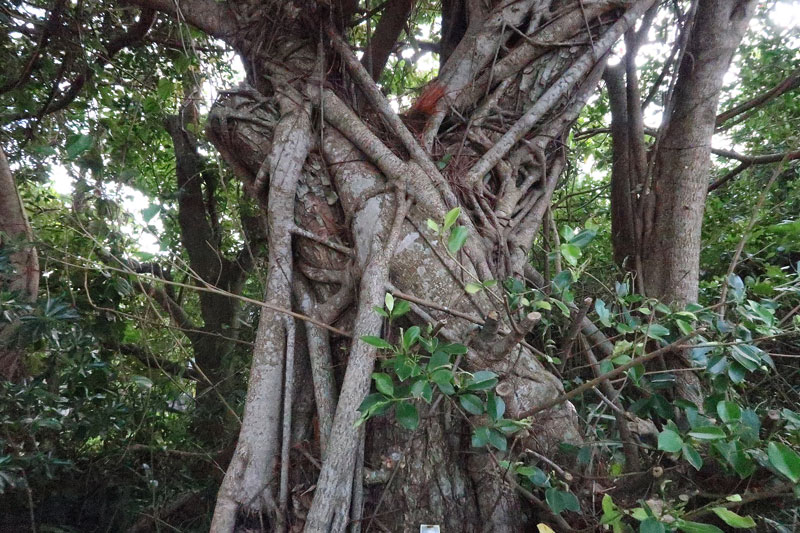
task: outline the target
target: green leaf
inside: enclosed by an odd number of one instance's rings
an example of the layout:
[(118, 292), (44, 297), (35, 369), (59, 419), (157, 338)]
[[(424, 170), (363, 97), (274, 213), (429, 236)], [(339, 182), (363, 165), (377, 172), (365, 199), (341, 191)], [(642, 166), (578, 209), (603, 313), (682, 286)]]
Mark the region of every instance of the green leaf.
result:
[(407, 429), (412, 430), (416, 429), (419, 424), (419, 415), (416, 406), (408, 402), (403, 401), (398, 403), (395, 410), (395, 415), (398, 422)]
[(577, 246), (573, 244), (569, 243), (562, 243), (560, 248), (561, 254), (568, 263), (573, 266), (577, 266), (579, 260), (582, 254), (581, 249)]
[(445, 394), (449, 396), (455, 393), (455, 390), (452, 383), (453, 376), (450, 370), (446, 369), (441, 369), (434, 372), (431, 376), (432, 381), (437, 384), (438, 388)]
[(487, 445), (489, 441), (489, 427), (479, 427), (474, 430), (471, 441), (471, 446), (477, 448), (481, 448)]
[(490, 429), (488, 435), (489, 443), (496, 448), (501, 451), (507, 451), (507, 439), (505, 435), (499, 431), (495, 429)]
[(372, 393), (365, 397), (358, 409), (361, 412), (366, 415), (370, 414), (388, 402), (386, 398), (383, 394), (377, 393)]
[(394, 307), (391, 313), (392, 318), (398, 318), (404, 315), (410, 311), (410, 305), (408, 301), (402, 300), (395, 300)]
[(607, 327), (611, 327), (611, 314), (606, 305), (604, 301), (600, 299), (595, 299), (595, 310), (602, 324)]
[(392, 350), (395, 348), (389, 343), (380, 337), (372, 336), (362, 336), (360, 339), (364, 342), (372, 346), (382, 349)]
[(153, 382), (148, 378), (144, 376), (139, 375), (135, 375), (130, 378), (135, 384), (144, 389), (149, 389), (153, 386)]
[(458, 226), (453, 228), (450, 234), (447, 245), (448, 249), (451, 254), (456, 254), (463, 246), (468, 236), (468, 230), (462, 226)]
[(649, 517), (640, 523), (640, 527), (639, 529), (640, 533), (665, 533), (665, 528), (663, 524), (657, 518)]
[(444, 220), (444, 226), (443, 230), (448, 231), (455, 223), (460, 215), (460, 206), (452, 209), (445, 215)]
[(487, 408), (487, 412), (492, 420), (496, 422), (502, 419), (506, 407), (503, 399), (496, 396), (493, 392), (489, 392), (488, 396), (486, 408)]
[(684, 443), (681, 437), (675, 432), (669, 429), (665, 429), (658, 435), (658, 449), (666, 452), (675, 453), (681, 451)]
[(723, 507), (715, 507), (711, 509), (717, 516), (730, 526), (734, 528), (752, 528), (756, 525), (753, 519), (749, 516), (744, 517)]
[(725, 533), (717, 527), (710, 524), (706, 524), (679, 519), (676, 522), (677, 528), (686, 533)]
[(154, 216), (160, 212), (161, 206), (157, 204), (150, 204), (149, 206), (141, 211), (143, 218), (145, 222), (149, 222)]
[(703, 465), (703, 460), (699, 453), (697, 452), (695, 448), (688, 444), (684, 444), (682, 448), (683, 456), (695, 469), (699, 471)]
[(434, 221), (431, 219), (427, 219), (427, 224), (428, 228), (437, 233), (441, 232), (440, 231), (440, 228), (438, 224)]
[(66, 147), (66, 154), (68, 159), (74, 159), (92, 146), (94, 142), (94, 138), (89, 135), (82, 134), (80, 135), (74, 135), (69, 137)]
[(730, 350), (731, 356), (745, 368), (750, 371), (756, 370), (761, 364), (760, 350), (753, 346), (744, 344), (742, 345), (733, 345)]
[(373, 306), (373, 311), (380, 316), (384, 317), (385, 318), (389, 318), (389, 314), (382, 308), (377, 306)]
[(467, 387), (468, 390), (486, 390), (494, 387), (497, 382), (497, 376), (494, 372), (483, 370), (475, 373), (472, 378), (470, 383)]
[(484, 288), (482, 284), (480, 284), (473, 282), (468, 282), (465, 286), (465, 291), (469, 294), (475, 294), (483, 290)]
[(733, 402), (727, 401), (721, 401), (717, 403), (717, 412), (721, 420), (726, 423), (733, 421), (737, 421), (741, 419), (741, 409), (739, 405)]
[(582, 249), (592, 241), (597, 234), (597, 230), (591, 229), (584, 229), (569, 239), (569, 243), (578, 247)]
[(393, 309), (394, 305), (394, 298), (392, 294), (388, 292), (385, 295), (385, 306), (387, 310), (391, 313)]
[(373, 373), (372, 378), (375, 381), (377, 390), (387, 396), (392, 397), (394, 396), (394, 389), (392, 379), (388, 374), (382, 373)]
[(444, 367), (449, 366), (450, 362), (450, 356), (445, 351), (437, 350), (432, 356), (429, 361), (427, 367), (428, 371), (433, 371), (440, 368)]
[(796, 484), (800, 479), (800, 456), (789, 447), (781, 443), (772, 441), (768, 445), (768, 455), (770, 462), (778, 471), (789, 479)]
[(578, 500), (572, 493), (563, 491), (553, 488), (549, 488), (545, 493), (546, 501), (551, 509), (555, 514), (559, 514), (565, 510), (570, 510), (576, 512), (580, 512), (580, 506)]
[(420, 336), (421, 331), (419, 326), (412, 326), (404, 333), (403, 338), (403, 345), (406, 350), (409, 350), (416, 343)]
[(479, 397), (473, 394), (464, 394), (459, 396), (459, 401), (461, 405), (465, 410), (471, 414), (475, 415), (479, 415), (483, 414), (484, 410), (484, 406), (482, 402)]
[(702, 440), (713, 440), (724, 439), (726, 436), (723, 430), (717, 427), (713, 426), (702, 426), (694, 429), (687, 434), (695, 439)]

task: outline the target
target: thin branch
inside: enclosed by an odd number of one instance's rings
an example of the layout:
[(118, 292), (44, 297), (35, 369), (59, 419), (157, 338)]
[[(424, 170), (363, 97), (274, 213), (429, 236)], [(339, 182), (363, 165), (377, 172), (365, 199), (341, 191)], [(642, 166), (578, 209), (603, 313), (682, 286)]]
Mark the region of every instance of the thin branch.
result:
[(543, 403), (522, 413), (519, 418), (526, 418), (540, 412), (551, 408), (569, 400), (596, 386), (601, 383), (619, 375), (636, 366), (653, 359), (673, 350), (681, 350), (691, 346), (684, 345), (687, 341), (701, 333), (704, 329), (698, 329), (688, 335), (684, 336), (673, 342), (648, 354), (633, 359), (626, 364), (620, 366), (607, 373), (597, 377), (549, 401)]
[(751, 109), (761, 106), (779, 96), (800, 86), (800, 67), (791, 73), (788, 77), (771, 89), (716, 116), (716, 129), (720, 130), (725, 122)]

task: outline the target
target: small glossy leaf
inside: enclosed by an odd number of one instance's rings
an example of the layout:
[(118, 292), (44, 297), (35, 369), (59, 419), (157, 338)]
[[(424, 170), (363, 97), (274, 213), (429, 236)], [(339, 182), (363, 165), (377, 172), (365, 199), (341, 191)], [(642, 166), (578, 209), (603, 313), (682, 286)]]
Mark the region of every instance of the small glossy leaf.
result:
[(394, 393), (394, 388), (393, 384), (392, 379), (388, 374), (382, 373), (373, 373), (372, 378), (375, 381), (377, 390), (382, 393), (389, 397), (393, 397)]
[(469, 294), (475, 294), (483, 290), (484, 288), (482, 284), (480, 284), (472, 282), (468, 282), (465, 286), (465, 291)]
[(478, 396), (471, 394), (465, 394), (459, 396), (459, 402), (464, 409), (471, 414), (476, 415), (481, 415), (484, 411), (484, 407), (483, 403)]
[(683, 444), (682, 438), (675, 432), (669, 429), (665, 429), (658, 435), (658, 449), (666, 452), (675, 453), (681, 451)]
[(445, 215), (444, 220), (444, 231), (449, 230), (455, 223), (460, 215), (460, 206), (452, 209)]
[(665, 533), (665, 528), (663, 524), (657, 518), (649, 517), (640, 523), (640, 527), (639, 529), (640, 533)]
[(479, 448), (485, 447), (489, 441), (489, 427), (479, 427), (474, 430), (472, 437), (471, 442), (472, 447)]
[(768, 456), (771, 464), (782, 474), (788, 478), (795, 484), (800, 480), (800, 457), (797, 453), (787, 446), (778, 442), (770, 442), (768, 445)]
[(717, 405), (716, 410), (721, 420), (726, 423), (740, 420), (742, 413), (740, 406), (734, 402), (726, 401), (720, 401)]
[(90, 135), (82, 134), (80, 135), (74, 135), (69, 137), (66, 147), (66, 154), (68, 159), (74, 159), (87, 150), (94, 144), (94, 138)]
[(362, 336), (360, 339), (364, 342), (372, 346), (376, 347), (380, 349), (385, 349), (392, 350), (393, 346), (382, 338), (374, 336)]
[(501, 451), (507, 451), (507, 440), (506, 436), (499, 431), (495, 429), (490, 429), (488, 437), (489, 437), (489, 443), (496, 448)]
[(573, 244), (569, 243), (563, 243), (560, 248), (561, 254), (568, 263), (573, 266), (577, 266), (577, 265), (582, 253), (579, 247)]
[(420, 336), (421, 332), (419, 326), (412, 326), (404, 333), (403, 338), (403, 345), (406, 350), (409, 350), (418, 340)]
[(451, 254), (456, 254), (463, 246), (468, 236), (468, 230), (462, 226), (458, 226), (453, 228), (450, 234), (447, 245), (448, 249)]
[(565, 510), (570, 510), (576, 512), (580, 512), (580, 506), (578, 500), (572, 493), (563, 491), (553, 488), (549, 488), (545, 493), (546, 502), (550, 508), (555, 514), (559, 514)]
[(419, 415), (416, 406), (408, 402), (399, 402), (395, 410), (395, 414), (396, 418), (401, 425), (407, 429), (412, 430), (416, 429), (419, 424)]
[(711, 509), (717, 516), (730, 526), (734, 528), (752, 528), (756, 525), (754, 520), (749, 516), (741, 516), (734, 512), (722, 507), (715, 507)]
[(385, 306), (387, 310), (391, 313), (393, 309), (394, 305), (394, 298), (392, 294), (388, 292), (385, 295)]
[(723, 430), (717, 427), (713, 426), (703, 426), (696, 428), (689, 432), (688, 435), (696, 439), (701, 440), (716, 440), (725, 438), (725, 434)]
[(695, 469), (699, 471), (703, 465), (703, 460), (699, 453), (697, 452), (695, 448), (688, 444), (684, 444), (682, 448), (683, 456)]
[(676, 521), (677, 528), (686, 533), (724, 533), (723, 531), (714, 525), (688, 521), (680, 519)]

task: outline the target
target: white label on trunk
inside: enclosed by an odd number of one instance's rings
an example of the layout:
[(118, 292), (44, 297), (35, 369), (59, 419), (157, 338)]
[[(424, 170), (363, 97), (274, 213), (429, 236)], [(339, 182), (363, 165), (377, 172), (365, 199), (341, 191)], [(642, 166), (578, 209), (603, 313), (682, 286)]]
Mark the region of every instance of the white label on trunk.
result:
[(427, 525), (423, 524), (421, 525), (420, 526), (420, 533), (440, 533), (440, 526), (438, 525)]

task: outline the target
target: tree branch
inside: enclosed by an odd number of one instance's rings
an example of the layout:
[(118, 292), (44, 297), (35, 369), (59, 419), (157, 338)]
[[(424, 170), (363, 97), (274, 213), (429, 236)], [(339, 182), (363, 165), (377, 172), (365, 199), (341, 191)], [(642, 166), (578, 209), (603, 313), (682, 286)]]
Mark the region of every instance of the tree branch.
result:
[(725, 122), (749, 110), (760, 106), (770, 101), (787, 92), (800, 87), (800, 67), (791, 73), (788, 77), (771, 89), (718, 115), (716, 119), (716, 129), (720, 131)]

